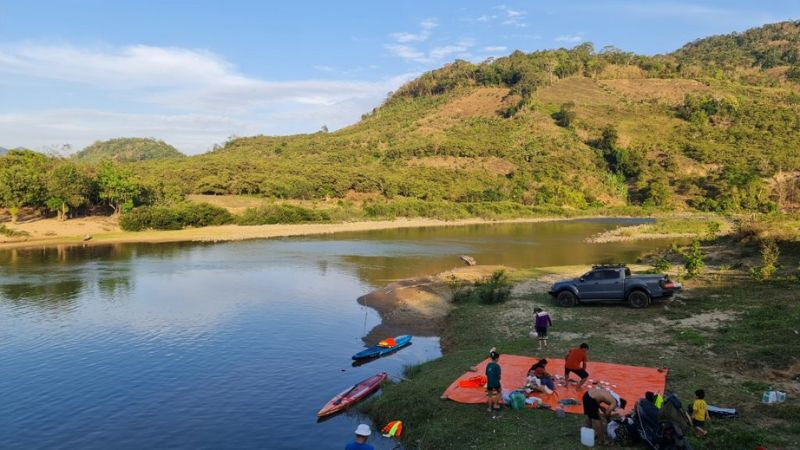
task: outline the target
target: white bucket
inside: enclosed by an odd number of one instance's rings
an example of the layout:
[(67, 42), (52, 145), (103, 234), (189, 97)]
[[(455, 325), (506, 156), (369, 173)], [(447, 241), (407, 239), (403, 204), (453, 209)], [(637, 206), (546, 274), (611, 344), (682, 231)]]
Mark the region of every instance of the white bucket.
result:
[(587, 447), (594, 447), (595, 443), (595, 433), (593, 429), (585, 427), (581, 427), (581, 444)]

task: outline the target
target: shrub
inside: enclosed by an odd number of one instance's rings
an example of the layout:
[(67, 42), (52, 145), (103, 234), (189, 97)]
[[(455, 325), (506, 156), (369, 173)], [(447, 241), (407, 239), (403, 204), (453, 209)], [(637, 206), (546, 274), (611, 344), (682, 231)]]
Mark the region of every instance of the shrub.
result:
[(683, 255), (686, 259), (684, 266), (686, 270), (688, 277), (694, 277), (700, 274), (704, 267), (703, 257), (699, 240), (695, 239), (689, 248), (683, 252)]
[(476, 283), (475, 293), (480, 302), (486, 304), (495, 304), (505, 302), (510, 296), (512, 286), (504, 270), (499, 270), (494, 272), (488, 280)]
[(227, 224), (233, 222), (233, 216), (225, 209), (205, 203), (180, 203), (172, 206), (148, 206), (136, 208), (125, 214), (120, 219), (120, 225), (123, 230), (130, 231), (139, 231), (147, 229), (172, 230), (181, 229), (188, 226), (199, 227)]
[(758, 280), (769, 280), (776, 271), (778, 267), (778, 260), (780, 253), (778, 246), (775, 240), (771, 239), (766, 239), (761, 242), (761, 263), (758, 267), (751, 268), (751, 276)]
[(671, 264), (667, 259), (665, 254), (660, 254), (655, 257), (650, 272), (653, 273), (664, 273), (671, 269)]
[(298, 206), (282, 204), (268, 205), (255, 208), (249, 208), (235, 221), (240, 225), (262, 225), (267, 224), (317, 222), (330, 221), (330, 215), (324, 211), (319, 211)]
[(454, 291), (453, 298), (453, 302), (457, 304), (470, 301), (474, 301), (486, 304), (496, 304), (504, 302), (510, 297), (511, 289), (511, 284), (504, 270), (497, 270), (485, 281), (479, 281), (470, 286), (454, 280), (449, 281), (450, 288)]
[(30, 233), (20, 230), (15, 230), (11, 228), (6, 227), (5, 224), (0, 224), (0, 234), (9, 237), (21, 237), (30, 236)]

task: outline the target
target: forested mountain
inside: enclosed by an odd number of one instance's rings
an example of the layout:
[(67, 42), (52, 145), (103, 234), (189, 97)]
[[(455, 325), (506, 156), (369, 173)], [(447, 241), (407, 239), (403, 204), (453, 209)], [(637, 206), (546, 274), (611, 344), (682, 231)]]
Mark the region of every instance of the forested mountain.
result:
[(697, 40), (668, 55), (642, 56), (609, 47), (597, 51), (589, 42), (573, 48), (514, 54), (476, 64), (459, 60), (423, 75), (401, 87), (356, 124), (334, 132), (274, 137), (258, 136), (233, 139), (211, 153), (162, 161), (153, 157), (179, 156), (174, 149), (158, 141), (121, 139), (96, 144), (79, 153), (83, 159), (98, 160), (102, 154), (126, 163), (124, 169), (145, 186), (128, 203), (138, 204), (183, 194), (247, 194), (286, 199), (355, 199), (374, 205), (401, 201), (419, 206), (448, 202), (461, 205), (496, 203), (516, 207), (577, 208), (632, 205), (723, 211), (788, 209), (800, 206), (800, 85), (796, 76), (800, 52), (800, 22), (783, 22), (729, 35)]
[(2, 147), (0, 147), (0, 155), (3, 155), (7, 153), (9, 149)]
[(797, 66), (800, 38), (798, 22), (784, 22), (730, 35), (698, 40), (668, 55), (642, 56), (607, 47), (597, 52), (589, 43), (573, 48), (514, 54), (479, 64), (458, 61), (424, 75), (400, 88), (380, 107), (363, 116), (361, 122), (337, 132), (283, 137), (258, 136), (233, 140), (219, 150), (179, 162), (180, 170), (154, 162), (139, 164), (136, 169), (143, 176), (163, 177), (166, 173), (177, 174), (194, 193), (242, 193), (288, 198), (344, 197), (358, 192), (384, 198), (404, 197), (461, 202), (508, 200), (524, 204), (572, 206), (638, 204), (715, 209), (769, 209), (779, 202), (797, 202), (797, 172), (800, 168), (800, 90), (790, 74)]
[(181, 157), (185, 156), (172, 146), (162, 141), (153, 139), (143, 138), (118, 138), (105, 141), (98, 141), (75, 154), (74, 157), (80, 160), (91, 162), (98, 162), (106, 159), (118, 162), (130, 162), (148, 160), (163, 159)]

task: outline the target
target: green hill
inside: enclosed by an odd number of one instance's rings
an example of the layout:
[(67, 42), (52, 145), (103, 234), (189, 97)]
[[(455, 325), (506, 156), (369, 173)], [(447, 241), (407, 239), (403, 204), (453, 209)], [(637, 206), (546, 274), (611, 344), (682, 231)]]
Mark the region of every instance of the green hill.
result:
[(105, 141), (99, 141), (85, 148), (74, 155), (75, 158), (81, 160), (89, 162), (96, 162), (104, 160), (112, 160), (118, 162), (130, 162), (148, 160), (157, 160), (171, 158), (177, 158), (185, 156), (172, 146), (162, 141), (153, 139), (143, 138), (117, 138)]
[(730, 35), (698, 40), (668, 55), (641, 56), (607, 47), (598, 52), (588, 43), (573, 48), (514, 54), (479, 64), (458, 61), (426, 74), (398, 89), (383, 105), (364, 115), (359, 123), (335, 132), (278, 137), (259, 136), (234, 139), (219, 150), (166, 165), (153, 160), (136, 165), (141, 176), (174, 179), (195, 194), (248, 194), (297, 199), (345, 198), (442, 200), (456, 202), (509, 201), (527, 205), (580, 207), (624, 204), (695, 208), (707, 210), (775, 209), (799, 203), (800, 143), (800, 90), (789, 74), (796, 67), (800, 40), (798, 22), (784, 22)]

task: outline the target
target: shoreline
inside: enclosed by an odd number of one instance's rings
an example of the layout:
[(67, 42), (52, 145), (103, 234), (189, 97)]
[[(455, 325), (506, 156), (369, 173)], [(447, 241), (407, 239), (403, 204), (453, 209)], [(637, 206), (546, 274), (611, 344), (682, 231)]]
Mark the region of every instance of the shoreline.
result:
[(450, 221), (423, 218), (331, 223), (284, 224), (248, 226), (232, 225), (215, 226), (177, 230), (150, 230), (137, 232), (117, 231), (95, 234), (86, 242), (81, 235), (57, 236), (0, 242), (0, 251), (5, 250), (33, 248), (46, 248), (62, 246), (84, 246), (134, 243), (214, 242), (222, 242), (331, 234), (349, 232), (374, 231), (396, 229), (498, 224), (530, 223), (607, 218), (604, 216), (585, 217), (542, 217), (494, 220), (482, 219), (466, 219)]
[(445, 319), (455, 306), (452, 301), (453, 295), (452, 282), (473, 282), (486, 279), (495, 271), (515, 272), (515, 268), (499, 265), (475, 265), (456, 267), (437, 274), (397, 280), (357, 298), (357, 303), (377, 311), (381, 318), (381, 323), (374, 327), (363, 339), (366, 345), (374, 345), (387, 336), (410, 334), (418, 336), (439, 336)]

